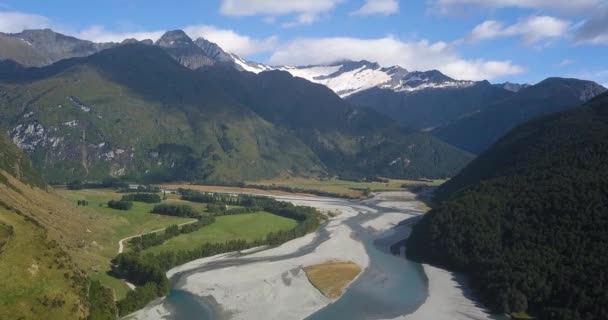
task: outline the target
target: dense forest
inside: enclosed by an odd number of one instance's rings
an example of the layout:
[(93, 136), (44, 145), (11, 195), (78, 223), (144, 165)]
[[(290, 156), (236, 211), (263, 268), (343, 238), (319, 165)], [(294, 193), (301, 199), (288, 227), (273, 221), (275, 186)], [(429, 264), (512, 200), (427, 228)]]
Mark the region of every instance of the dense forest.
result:
[[(163, 234), (148, 234), (130, 240), (135, 250), (119, 254), (113, 261), (115, 275), (137, 285), (137, 289), (129, 293), (125, 298), (117, 303), (117, 307), (119, 315), (125, 315), (142, 308), (155, 298), (166, 295), (169, 289), (168, 280), (164, 274), (172, 268), (190, 261), (222, 253), (242, 250), (263, 245), (277, 245), (304, 235), (317, 229), (321, 221), (321, 214), (314, 208), (294, 205), (290, 203), (278, 201), (272, 198), (259, 196), (206, 193), (185, 189), (180, 189), (181, 199), (205, 203), (209, 206), (226, 208), (228, 204), (243, 207), (219, 211), (216, 215), (231, 214), (237, 214), (236, 211), (230, 214), (230, 210), (236, 210), (240, 213), (247, 213), (261, 210), (299, 221), (293, 229), (268, 234), (265, 240), (254, 241), (234, 240), (221, 243), (202, 243), (198, 248), (190, 250), (181, 250), (176, 252), (166, 251), (156, 254), (140, 252), (142, 249), (161, 244), (168, 239), (177, 235), (194, 231), (214, 222), (214, 216), (201, 215), (196, 223), (181, 226), (172, 226), (166, 229)], [(158, 205), (152, 210), (162, 214), (173, 214), (186, 210), (181, 207), (165, 205)]]
[(407, 244), (407, 255), (417, 260), (462, 271), (471, 276), (473, 284), (486, 304), (497, 312), (526, 312), (541, 319), (563, 320), (570, 319), (608, 319), (608, 167), (608, 95), (603, 95), (574, 110), (538, 119), (516, 128), (470, 164), (456, 177), (438, 190), (438, 205), (417, 224)]

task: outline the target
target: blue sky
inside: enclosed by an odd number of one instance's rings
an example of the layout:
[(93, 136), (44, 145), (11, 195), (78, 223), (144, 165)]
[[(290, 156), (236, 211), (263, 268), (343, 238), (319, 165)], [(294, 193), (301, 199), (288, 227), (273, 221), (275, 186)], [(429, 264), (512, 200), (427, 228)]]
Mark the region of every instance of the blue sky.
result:
[(184, 29), (192, 37), (202, 36), (221, 45), (225, 49), (255, 61), (276, 64), (294, 64), (299, 65), (325, 63), (341, 59), (376, 61), (385, 66), (397, 64), (412, 70), (437, 69), (453, 77), (462, 79), (523, 82), (534, 83), (550, 76), (576, 77), (589, 79), (608, 85), (608, 0), (423, 0), (419, 1), (391, 0), (218, 0), (154, 1), (132, 0), (78, 1), (0, 0), (0, 32), (17, 32), (25, 28), (49, 27), (61, 32), (94, 41), (119, 41), (125, 38), (158, 38), (165, 30)]

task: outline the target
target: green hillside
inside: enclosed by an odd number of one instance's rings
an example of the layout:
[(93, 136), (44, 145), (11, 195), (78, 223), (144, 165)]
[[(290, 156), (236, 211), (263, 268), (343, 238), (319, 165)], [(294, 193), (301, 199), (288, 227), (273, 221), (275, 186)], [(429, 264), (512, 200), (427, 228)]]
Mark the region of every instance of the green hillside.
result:
[(177, 180), (216, 182), (233, 182), (271, 178), (281, 175), (306, 176), (329, 174), (347, 177), (361, 177), (377, 175), (399, 178), (443, 178), (454, 175), (470, 160), (471, 156), (426, 134), (402, 129), (393, 121), (371, 110), (354, 108), (326, 88), (280, 72), (271, 72), (257, 75), (235, 71), (230, 68), (212, 67), (202, 71), (193, 71), (182, 66), (156, 45), (128, 44), (105, 50), (89, 57), (64, 60), (48, 67), (24, 69), (5, 63), (0, 78), (0, 122), (20, 148), (29, 153), (36, 167), (50, 183), (64, 183), (75, 179), (98, 180), (108, 176), (123, 177), (151, 182)]
[(9, 76), (0, 86), (2, 124), (21, 148), (30, 154), (35, 165), (48, 181), (55, 183), (66, 182), (75, 179), (100, 179), (109, 175), (130, 177), (146, 180), (186, 180), (231, 181), (272, 177), (281, 173), (308, 174), (322, 170), (319, 160), (307, 147), (291, 135), (276, 128), (233, 99), (209, 79), (178, 64), (158, 47), (142, 45), (126, 45), (85, 58), (66, 60), (46, 68), (21, 70)]
[(557, 112), (564, 111), (577, 106), (598, 94), (607, 91), (602, 86), (590, 81), (562, 78), (549, 78), (537, 84), (526, 88), (518, 92), (500, 99), (486, 101), (486, 105), (479, 111), (456, 119), (445, 125), (433, 130), (433, 134), (453, 145), (478, 155), (484, 151), (500, 138), (515, 127), (537, 117)]
[[(28, 158), (3, 137), (0, 137), (0, 298), (0, 319), (35, 319), (43, 315), (47, 319), (75, 319), (84, 318), (88, 309), (87, 300), (87, 289), (88, 281), (85, 275), (67, 252), (65, 243), (58, 242), (59, 238), (56, 232), (46, 227), (46, 218), (53, 214), (57, 206), (47, 205), (48, 196), (45, 183), (32, 169)], [(46, 213), (40, 220), (35, 218), (40, 211)], [(61, 221), (63, 213), (56, 217), (56, 223)]]
[(354, 107), (340, 98), (326, 87), (292, 76), (286, 72), (274, 71), (258, 74), (244, 73), (219, 67), (205, 69), (204, 74), (217, 80), (225, 88), (233, 90), (236, 99), (276, 126), (293, 133), (317, 154), (329, 172), (346, 178), (378, 175), (395, 178), (443, 178), (453, 176), (473, 157), (468, 154), (439, 140), (428, 134), (400, 127), (396, 122), (373, 110)]
[(475, 160), (457, 176), (441, 187), (438, 192), (439, 205), (417, 224), (408, 242), (408, 256), (419, 260), (466, 272), (471, 276), (485, 303), (496, 311), (505, 312), (525, 311), (542, 319), (602, 319), (608, 317), (608, 285), (606, 281), (606, 267), (608, 263), (608, 125), (608, 95), (602, 95), (580, 108), (529, 122), (512, 131)]
[(448, 123), (457, 119), (471, 115), (483, 109), (493, 102), (512, 97), (514, 93), (492, 85), (485, 80), (469, 87), (433, 90), (421, 90), (417, 92), (396, 92), (390, 89), (374, 88), (355, 93), (347, 97), (346, 100), (355, 104), (369, 107), (389, 116), (405, 126), (420, 129), (434, 128)]

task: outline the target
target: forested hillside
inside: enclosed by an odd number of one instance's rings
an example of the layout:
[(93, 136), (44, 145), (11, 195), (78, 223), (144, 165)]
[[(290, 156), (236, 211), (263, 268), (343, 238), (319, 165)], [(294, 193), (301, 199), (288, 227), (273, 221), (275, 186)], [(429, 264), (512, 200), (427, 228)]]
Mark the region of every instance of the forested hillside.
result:
[(158, 46), (131, 44), (109, 49), (88, 57), (65, 60), (45, 68), (13, 69), (0, 75), (0, 104), (1, 124), (20, 148), (29, 153), (36, 168), (52, 183), (63, 183), (78, 179), (100, 180), (106, 176), (125, 177), (150, 181), (178, 180), (234, 181), (276, 176), (281, 173), (308, 174), (324, 170), (318, 159), (301, 141), (287, 133), (277, 129), (231, 97), (229, 93), (218, 87), (214, 81), (180, 65)]
[(409, 178), (441, 178), (453, 176), (471, 159), (471, 155), (449, 145), (427, 133), (401, 127), (388, 117), (370, 109), (355, 107), (341, 99), (325, 86), (295, 77), (286, 72), (278, 71), (263, 72), (257, 75), (250, 73), (243, 73), (228, 68), (214, 67), (203, 71), (204, 75), (214, 79), (227, 90), (231, 90), (235, 98), (277, 127), (291, 132), (317, 155), (330, 173), (339, 175), (346, 178), (356, 177), (379, 176)]
[(108, 176), (121, 177), (150, 182), (176, 180), (230, 183), (287, 175), (300, 176), (339, 175), (350, 177), (383, 176), (399, 178), (442, 178), (454, 175), (471, 159), (470, 155), (429, 135), (400, 128), (395, 122), (375, 112), (350, 106), (327, 88), (280, 72), (270, 72), (259, 75), (239, 72), (231, 68), (213, 67), (208, 70), (191, 70), (179, 64), (162, 47), (140, 44), (126, 44), (102, 51), (89, 57), (68, 59), (44, 68), (23, 68), (9, 62), (0, 65), (0, 126), (7, 131), (14, 142), (31, 156), (34, 165), (50, 183), (65, 183), (77, 179), (100, 180)]
[(504, 312), (525, 311), (542, 319), (608, 319), (608, 287), (606, 269), (608, 265), (608, 157), (608, 95), (602, 95), (580, 108), (567, 112), (541, 118), (516, 128), (475, 160), (457, 176), (438, 190), (439, 203), (415, 228), (408, 242), (407, 255), (418, 260), (462, 271), (470, 275), (484, 302), (496, 311)]

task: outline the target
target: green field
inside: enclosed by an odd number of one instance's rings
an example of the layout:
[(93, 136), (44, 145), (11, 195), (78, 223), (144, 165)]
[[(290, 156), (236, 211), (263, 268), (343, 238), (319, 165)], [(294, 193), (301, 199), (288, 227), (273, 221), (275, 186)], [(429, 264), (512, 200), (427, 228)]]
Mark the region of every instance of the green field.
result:
[[(80, 209), (91, 211), (96, 218), (96, 222), (103, 231), (94, 237), (100, 248), (100, 254), (106, 259), (87, 262), (87, 265), (93, 265), (94, 269), (87, 270), (91, 278), (100, 281), (103, 285), (115, 290), (117, 298), (122, 298), (130, 289), (120, 280), (110, 276), (106, 273), (110, 268), (110, 260), (117, 255), (118, 241), (127, 237), (164, 228), (171, 225), (192, 221), (194, 219), (158, 215), (149, 213), (155, 204), (135, 202), (132, 209), (128, 211), (115, 210), (107, 207), (107, 201), (120, 199), (124, 194), (107, 189), (63, 190), (58, 189), (57, 193), (75, 205), (77, 200), (87, 200), (89, 205)], [(186, 202), (178, 199), (177, 195), (167, 195), (168, 199), (162, 203), (187, 204), (202, 212), (207, 210), (204, 204)]]
[(296, 226), (297, 222), (294, 220), (278, 216), (265, 212), (260, 212), (256, 213), (224, 216), (217, 217), (214, 223), (190, 234), (182, 235), (167, 241), (162, 245), (149, 248), (143, 252), (158, 253), (162, 251), (168, 251), (187, 250), (195, 248), (206, 242), (216, 243), (239, 239), (251, 241), (265, 238), (268, 233), (273, 232), (290, 229)]
[[(58, 192), (67, 199), (75, 203), (78, 200), (87, 200), (90, 204), (86, 207), (91, 209), (104, 217), (105, 223), (112, 224), (112, 230), (108, 230), (107, 236), (102, 239), (103, 243), (109, 245), (108, 255), (113, 258), (117, 253), (118, 245), (118, 241), (123, 238), (164, 228), (171, 225), (191, 221), (194, 219), (167, 216), (152, 214), (150, 212), (155, 205), (141, 202), (133, 202), (133, 208), (127, 211), (115, 210), (107, 207), (107, 202), (112, 199), (117, 200), (121, 198), (124, 194), (118, 193), (108, 189), (88, 189), (84, 190), (59, 190)], [(168, 195), (168, 199), (162, 203), (187, 204), (202, 212), (206, 210), (206, 205), (202, 204), (187, 202), (178, 199), (176, 195)]]
[(410, 180), (400, 180), (392, 179), (387, 182), (361, 182), (333, 179), (323, 179), (305, 178), (290, 177), (286, 178), (280, 178), (269, 180), (247, 182), (253, 185), (283, 186), (287, 187), (328, 192), (345, 195), (353, 197), (362, 197), (364, 194), (364, 190), (368, 189), (373, 192), (386, 191), (397, 191), (406, 189), (410, 187), (421, 185), (428, 186), (438, 186), (446, 180), (426, 180), (422, 181)]
[[(90, 257), (97, 260), (88, 261), (86, 265), (95, 265), (94, 269), (87, 269), (91, 279), (100, 281), (104, 286), (114, 289), (117, 299), (124, 297), (129, 290), (123, 281), (110, 276), (106, 273), (110, 268), (109, 261), (117, 255), (118, 241), (124, 238), (161, 229), (171, 225), (192, 221), (194, 219), (158, 215), (149, 213), (155, 204), (135, 202), (132, 209), (128, 211), (115, 210), (107, 207), (107, 201), (120, 199), (124, 194), (107, 189), (64, 190), (56, 190), (60, 196), (75, 204), (79, 200), (85, 200), (89, 202), (88, 206), (80, 208), (91, 212), (96, 217), (96, 222), (103, 231), (94, 237), (98, 243), (101, 256), (106, 258)], [(258, 213), (217, 217), (214, 223), (190, 234), (182, 235), (167, 241), (162, 245), (147, 249), (146, 252), (154, 252), (195, 248), (206, 242), (222, 242), (235, 239), (252, 240), (263, 239), (269, 232), (291, 229), (298, 223), (294, 220), (285, 218), (264, 212)], [(161, 202), (171, 204), (187, 204), (201, 212), (205, 212), (207, 208), (206, 204), (183, 201), (176, 195), (168, 194), (168, 199)], [(124, 246), (128, 251), (128, 242)]]

